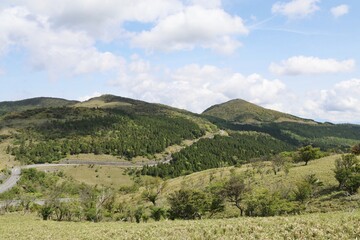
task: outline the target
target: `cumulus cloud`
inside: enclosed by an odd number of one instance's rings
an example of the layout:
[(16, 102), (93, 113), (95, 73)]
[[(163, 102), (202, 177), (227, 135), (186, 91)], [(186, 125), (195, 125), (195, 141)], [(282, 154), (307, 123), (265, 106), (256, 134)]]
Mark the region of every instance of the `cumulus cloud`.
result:
[[(280, 99), (287, 98), (286, 86), (279, 80), (269, 80), (257, 74), (246, 76), (236, 72), (210, 65), (201, 66), (196, 64), (192, 64), (173, 70), (160, 71), (139, 57), (135, 56), (127, 65), (125, 71), (122, 71), (119, 77), (112, 82), (112, 84), (119, 87), (119, 91), (123, 91), (127, 93), (129, 97), (141, 99), (152, 102), (159, 102), (170, 105), (175, 107), (182, 108), (197, 112), (201, 112), (208, 107), (214, 104), (220, 103), (231, 99), (240, 98), (259, 104), (266, 107), (276, 107), (279, 111), (282, 106)], [(275, 105), (274, 102), (280, 103)]]
[(121, 24), (125, 21), (152, 22), (160, 18), (181, 10), (183, 6), (182, 2), (178, 0), (154, 0), (150, 1), (136, 0), (79, 0), (75, 1), (67, 0), (34, 0), (30, 1), (26, 0), (3, 0), (3, 6), (24, 6), (32, 12), (43, 15), (49, 16), (49, 20), (54, 27), (65, 27), (65, 28), (85, 31), (92, 36), (110, 40), (116, 37), (121, 33), (120, 28)]
[(85, 101), (86, 101), (92, 98), (101, 96), (102, 94), (103, 93), (95, 92), (90, 95), (79, 97), (78, 100), (82, 102)]
[(6, 8), (0, 12), (0, 40), (3, 54), (13, 47), (22, 48), (28, 57), (28, 61), (33, 69), (40, 70), (46, 70), (54, 76), (65, 73), (70, 74), (80, 74), (103, 71), (107, 71), (115, 68), (122, 63), (122, 59), (109, 52), (100, 52), (94, 46), (94, 40), (85, 33), (81, 31), (74, 31), (67, 29), (52, 29), (47, 17), (33, 14), (23, 7)]
[(322, 59), (315, 57), (295, 56), (290, 58), (279, 63), (270, 63), (269, 69), (272, 73), (280, 75), (293, 75), (314, 74), (331, 73), (348, 72), (354, 69), (355, 65), (355, 60), (351, 59), (340, 61), (333, 59)]
[(336, 84), (331, 88), (313, 92), (309, 93), (308, 98), (303, 107), (301, 113), (304, 115), (311, 117), (316, 117), (320, 119), (325, 119), (336, 122), (358, 122), (360, 119), (360, 79), (352, 79), (343, 81)]
[(348, 14), (349, 10), (349, 6), (344, 4), (342, 5), (341, 5), (331, 8), (330, 12), (331, 12), (334, 17), (337, 18), (342, 16)]
[(276, 2), (272, 7), (272, 13), (279, 14), (283, 15), (289, 18), (303, 18), (308, 16), (319, 10), (320, 8), (317, 4), (321, 1), (319, 0), (293, 0), (289, 2)]
[(197, 46), (212, 49), (224, 53), (231, 53), (238, 47), (242, 45), (232, 36), (240, 34), (247, 34), (248, 30), (240, 17), (230, 15), (221, 9), (217, 9), (213, 8), (209, 9), (198, 6), (192, 6), (186, 8), (182, 11), (167, 17), (158, 22), (156, 26), (149, 31), (144, 31), (134, 36), (132, 41), (134, 46), (142, 47), (151, 50), (161, 50), (165, 51), (182, 50), (190, 50)]

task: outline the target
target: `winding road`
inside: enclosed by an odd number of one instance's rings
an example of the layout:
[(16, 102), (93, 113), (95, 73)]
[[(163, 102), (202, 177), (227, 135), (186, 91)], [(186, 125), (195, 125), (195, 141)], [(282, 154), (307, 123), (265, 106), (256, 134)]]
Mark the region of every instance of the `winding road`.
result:
[[(170, 154), (158, 161), (136, 162), (138, 163), (128, 162), (108, 162), (80, 160), (64, 160), (58, 164), (36, 164), (21, 166), (17, 166), (12, 168), (11, 172), (11, 176), (2, 184), (0, 184), (0, 193), (6, 192), (12, 188), (16, 185), (20, 178), (21, 173), (21, 169), (37, 168), (50, 167), (69, 166), (74, 165), (72, 166), (81, 165), (96, 165), (111, 166), (134, 167), (142, 167), (146, 165), (151, 166), (155, 166), (161, 163), (169, 163), (172, 159), (172, 155)], [(214, 133), (209, 133), (199, 138), (194, 140), (190, 145), (194, 143), (203, 138), (214, 138)], [(220, 130), (217, 134), (221, 135), (225, 133)]]
[(14, 167), (11, 171), (11, 176), (2, 184), (0, 184), (0, 193), (2, 193), (10, 189), (15, 186), (18, 181), (20, 178), (21, 172), (21, 168), (19, 167)]
[(9, 178), (2, 184), (0, 184), (0, 193), (6, 192), (12, 188), (16, 185), (20, 178), (21, 173), (21, 169), (40, 168), (53, 167), (66, 166), (89, 165), (115, 166), (130, 167), (141, 167), (146, 165), (151, 166), (155, 166), (161, 163), (168, 163), (173, 159), (170, 154), (163, 159), (159, 161), (150, 161), (142, 163), (142, 162), (137, 163), (127, 162), (103, 162), (97, 161), (75, 160), (64, 160), (63, 163), (55, 164), (37, 164), (27, 165), (19, 167), (15, 167), (11, 170), (11, 174)]

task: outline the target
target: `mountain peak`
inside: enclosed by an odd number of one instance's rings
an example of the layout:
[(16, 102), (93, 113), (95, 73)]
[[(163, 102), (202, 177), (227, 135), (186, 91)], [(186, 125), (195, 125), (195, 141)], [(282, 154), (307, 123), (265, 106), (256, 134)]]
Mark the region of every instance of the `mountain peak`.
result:
[(255, 104), (248, 102), (242, 99), (234, 99), (227, 102), (220, 104), (215, 105), (205, 110), (202, 114), (205, 115), (214, 117), (229, 121), (240, 123), (258, 123), (281, 122), (290, 122), (315, 123), (314, 121), (297, 117), (289, 114), (269, 109), (264, 108)]

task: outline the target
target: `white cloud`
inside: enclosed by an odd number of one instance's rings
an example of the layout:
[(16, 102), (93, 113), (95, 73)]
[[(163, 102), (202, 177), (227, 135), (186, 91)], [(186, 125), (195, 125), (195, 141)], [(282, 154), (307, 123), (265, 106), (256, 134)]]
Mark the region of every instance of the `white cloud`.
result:
[(38, 14), (49, 16), (49, 20), (54, 27), (64, 27), (69, 29), (86, 31), (89, 34), (94, 37), (111, 40), (116, 37), (121, 33), (120, 26), (125, 21), (150, 22), (155, 21), (170, 14), (180, 11), (183, 7), (182, 1), (176, 0), (154, 0), (150, 1), (136, 0), (79, 0), (75, 1), (69, 0), (54, 0), (50, 1), (46, 0), (4, 0), (2, 6), (24, 6), (32, 12)]
[(343, 81), (335, 84), (332, 88), (313, 92), (309, 93), (308, 99), (305, 103), (301, 111), (301, 114), (314, 118), (325, 119), (336, 122), (360, 122), (360, 79), (350, 79), (352, 80)]
[(222, 3), (221, 4), (221, 0), (188, 0), (188, 3), (190, 3), (190, 5), (197, 5), (207, 8), (220, 8)]
[(109, 52), (100, 52), (94, 46), (94, 40), (85, 33), (81, 31), (76, 31), (65, 29), (52, 29), (47, 17), (40, 15), (34, 15), (25, 8), (21, 7), (7, 8), (0, 12), (0, 41), (4, 55), (10, 48), (14, 47), (23, 49), (27, 53), (29, 65), (33, 68), (39, 70), (46, 70), (54, 77), (59, 74), (82, 74), (86, 73), (106, 71), (117, 68), (122, 63), (122, 59)]
[(340, 17), (344, 15), (348, 14), (349, 10), (349, 6), (344, 4), (342, 5), (341, 5), (331, 8), (331, 10), (330, 10), (333, 16), (336, 18)]
[(317, 4), (322, 0), (293, 0), (289, 2), (276, 2), (272, 7), (272, 13), (279, 14), (283, 15), (289, 18), (303, 18), (308, 16), (319, 10), (320, 8)]
[(92, 98), (101, 96), (102, 94), (103, 93), (95, 92), (90, 95), (79, 97), (78, 100), (82, 102), (85, 101), (86, 101)]
[(280, 75), (293, 75), (314, 74), (329, 73), (348, 72), (354, 69), (355, 65), (355, 60), (351, 59), (340, 61), (333, 59), (322, 59), (315, 57), (295, 56), (281, 62), (280, 64), (276, 63), (270, 63), (269, 69), (272, 73)]
[(159, 21), (155, 27), (149, 31), (144, 31), (134, 36), (132, 45), (145, 48), (151, 51), (156, 50), (170, 51), (179, 50), (190, 50), (198, 46), (215, 50), (224, 53), (231, 53), (241, 44), (232, 36), (240, 34), (247, 34), (248, 30), (245, 26), (242, 19), (236, 16), (232, 16), (228, 14), (221, 9), (207, 9), (200, 6), (191, 6), (178, 13), (169, 16)]
[[(196, 64), (187, 65), (181, 68), (174, 70), (159, 71), (147, 62), (135, 56), (131, 62), (127, 64), (125, 71), (121, 72), (120, 77), (111, 83), (119, 87), (119, 91), (126, 92), (128, 97), (141, 99), (152, 102), (159, 102), (170, 105), (175, 107), (182, 108), (197, 112), (201, 112), (212, 105), (236, 98), (241, 98), (261, 105), (267, 107), (275, 107), (280, 110), (282, 107), (282, 99), (287, 97), (286, 86), (279, 80), (268, 80), (257, 74), (246, 76), (232, 71), (228, 69), (219, 68), (215, 66), (208, 65), (200, 66)], [(277, 106), (274, 102), (280, 103)]]

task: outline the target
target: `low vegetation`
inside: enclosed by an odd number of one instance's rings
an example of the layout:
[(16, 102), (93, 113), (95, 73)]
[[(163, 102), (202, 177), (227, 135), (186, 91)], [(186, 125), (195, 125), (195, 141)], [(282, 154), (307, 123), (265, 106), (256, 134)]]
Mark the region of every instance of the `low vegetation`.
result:
[[(359, 237), (360, 203), (359, 125), (346, 124), (338, 125), (316, 122), (261, 108), (246, 102), (238, 100), (229, 102), (231, 108), (220, 105), (210, 108), (205, 115), (198, 115), (165, 106), (107, 95), (82, 103), (40, 99), (47, 106), (43, 107), (30, 106), (32, 101), (12, 104), (17, 109), (0, 112), (0, 168), (3, 179), (10, 175), (9, 167), (20, 164), (56, 162), (69, 158), (89, 165), (47, 167), (40, 170), (24, 168), (18, 185), (0, 196), (0, 238), (69, 239), (117, 238), (126, 239), (266, 239), (349, 239)], [(91, 161), (132, 161), (153, 163), (166, 157), (169, 162), (137, 169), (94, 165)], [(212, 134), (220, 129), (223, 134)], [(19, 212), (26, 215), (18, 219)], [(247, 110), (239, 115), (239, 109)]]
[(135, 239), (167, 239), (171, 240), (184, 239), (252, 239), (335, 239), (355, 239), (359, 237), (360, 233), (360, 211), (353, 212), (336, 212), (284, 217), (222, 219), (195, 221), (167, 221), (148, 223), (142, 223), (138, 224), (111, 222), (97, 224), (86, 222), (75, 223), (71, 222), (64, 222), (42, 221), (37, 217), (33, 215), (27, 215), (11, 214), (0, 216), (0, 228), (1, 238), (5, 240), (10, 239), (103, 239), (122, 239), (126, 240)]

